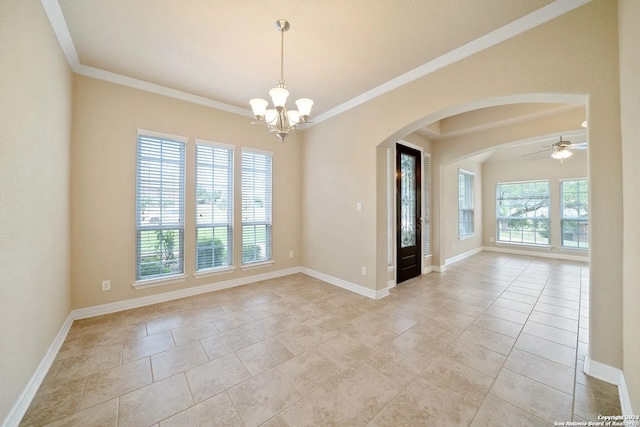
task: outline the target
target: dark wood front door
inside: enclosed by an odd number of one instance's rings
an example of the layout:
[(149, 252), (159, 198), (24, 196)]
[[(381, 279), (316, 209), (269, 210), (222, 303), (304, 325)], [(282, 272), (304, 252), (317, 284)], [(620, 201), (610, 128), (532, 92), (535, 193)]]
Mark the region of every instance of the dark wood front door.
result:
[(397, 239), (397, 275), (396, 282), (400, 283), (421, 274), (421, 228), (422, 224), (421, 211), (421, 152), (397, 143), (396, 148), (396, 181), (397, 189), (396, 212), (397, 223), (396, 227)]

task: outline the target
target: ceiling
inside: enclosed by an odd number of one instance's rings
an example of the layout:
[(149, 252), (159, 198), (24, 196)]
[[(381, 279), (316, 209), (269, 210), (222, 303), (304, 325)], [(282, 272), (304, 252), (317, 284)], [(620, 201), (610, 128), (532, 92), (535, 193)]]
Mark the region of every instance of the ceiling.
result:
[(278, 83), (280, 69), (280, 34), (273, 26), (278, 18), (290, 20), (291, 26), (284, 39), (284, 76), (293, 100), (302, 97), (312, 98), (315, 102), (312, 114), (316, 123), (403, 84), (543, 23), (584, 4), (590, 0), (259, 0), (41, 0), (68, 59), (75, 72), (185, 98), (233, 112), (250, 115), (248, 100), (255, 97), (267, 97), (267, 91)]

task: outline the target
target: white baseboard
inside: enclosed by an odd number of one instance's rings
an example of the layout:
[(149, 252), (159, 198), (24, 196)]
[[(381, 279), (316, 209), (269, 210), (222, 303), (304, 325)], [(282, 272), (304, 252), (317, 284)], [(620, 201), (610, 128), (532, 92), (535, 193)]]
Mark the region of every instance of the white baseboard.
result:
[(159, 294), (89, 307), (78, 309), (72, 311), (73, 319), (80, 319), (117, 312), (130, 309), (178, 299), (230, 288), (302, 272), (301, 266), (282, 270), (223, 281)]
[(17, 427), (20, 423), (53, 363), (61, 347), (64, 342), (73, 322), (72, 314), (70, 313), (66, 319), (42, 360), (22, 392), (5, 418), (2, 422), (2, 427)]
[(107, 314), (187, 297), (275, 278), (302, 272), (301, 266), (288, 269), (280, 270), (272, 272), (203, 285), (165, 293), (95, 306), (78, 309), (71, 311), (44, 357), (27, 385), (1, 424), (2, 427), (17, 427), (22, 419), (36, 394), (60, 349), (69, 331), (74, 320)]
[(621, 370), (602, 363), (593, 360), (587, 355), (584, 362), (584, 373), (598, 379), (611, 384), (618, 385), (621, 383), (622, 372)]
[(421, 274), (428, 274), (434, 271), (434, 266), (432, 265), (428, 266), (423, 268), (423, 273)]
[(637, 415), (637, 413), (633, 411), (631, 403), (630, 398), (624, 377), (622, 374), (621, 378), (621, 382), (618, 386), (621, 408), (622, 415)]
[(380, 299), (389, 295), (389, 288), (376, 291), (335, 277), (307, 268), (303, 268), (302, 272), (310, 276), (358, 294), (374, 299)]
[(387, 284), (387, 288), (390, 289), (394, 288), (396, 285), (396, 284), (395, 280), (389, 280)]
[(585, 358), (583, 371), (586, 374), (600, 380), (617, 386), (618, 388), (620, 402), (622, 415), (634, 415), (631, 405), (630, 399), (624, 378), (624, 374), (622, 370), (610, 366), (593, 360), (587, 355)]
[(546, 252), (531, 250), (511, 248), (512, 247), (494, 246), (485, 246), (480, 249), (487, 251), (511, 254), (517, 255), (530, 256), (545, 258), (561, 259), (563, 260), (576, 261), (589, 262), (589, 256), (583, 256), (560, 253), (550, 252)]
[(450, 265), (469, 257), (474, 255), (482, 251), (484, 247), (479, 247), (463, 253), (453, 257), (445, 260), (445, 266)]
[(446, 265), (443, 265), (439, 266), (433, 266), (433, 271), (438, 272), (443, 272), (447, 270), (447, 266)]
[(295, 267), (287, 269), (198, 286), (144, 297), (72, 310), (65, 321), (50, 347), (26, 386), (1, 424), (2, 427), (17, 427), (24, 416), (63, 344), (74, 320), (103, 315), (154, 304), (248, 284), (298, 273), (303, 273), (364, 296), (374, 299), (380, 299), (389, 295), (389, 288), (395, 286), (395, 281), (389, 281), (388, 288), (377, 291), (324, 274), (313, 270), (300, 267)]

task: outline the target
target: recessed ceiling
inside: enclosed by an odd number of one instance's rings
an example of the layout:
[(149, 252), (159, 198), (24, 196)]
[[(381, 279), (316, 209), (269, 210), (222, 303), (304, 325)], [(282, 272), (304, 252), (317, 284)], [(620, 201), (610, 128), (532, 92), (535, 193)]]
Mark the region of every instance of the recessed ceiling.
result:
[(299, 0), (224, 1), (220, 0), (41, 0), (75, 72), (113, 80), (123, 75), (130, 82), (149, 83), (205, 99), (232, 111), (249, 113), (248, 99), (255, 97), (267, 97), (267, 91), (278, 82), (280, 67), (280, 33), (275, 30), (274, 23), (279, 18), (290, 20), (291, 28), (284, 36), (284, 75), (293, 99), (310, 96), (316, 102), (312, 113), (316, 120), (326, 118), (437, 68), (440, 63), (453, 62), (522, 32), (582, 5), (589, 0), (486, 0), (480, 1), (458, 0), (327, 0), (321, 1)]

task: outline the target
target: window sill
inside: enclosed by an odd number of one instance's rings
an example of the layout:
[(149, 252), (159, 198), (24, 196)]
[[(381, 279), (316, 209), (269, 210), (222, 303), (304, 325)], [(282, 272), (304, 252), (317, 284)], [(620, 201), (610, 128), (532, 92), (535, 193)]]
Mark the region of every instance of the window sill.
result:
[(569, 247), (562, 246), (558, 249), (565, 251), (572, 252), (585, 253), (589, 252), (589, 248), (585, 248)]
[(249, 270), (251, 269), (265, 267), (273, 265), (275, 263), (272, 259), (268, 261), (258, 262), (244, 265), (240, 267), (242, 271), (243, 270)]
[(132, 287), (136, 290), (144, 289), (154, 287), (162, 286), (171, 284), (180, 283), (186, 281), (187, 277), (185, 274), (173, 276), (158, 278), (154, 279), (140, 280), (132, 284)]
[(512, 246), (523, 247), (541, 249), (546, 250), (550, 250), (553, 248), (549, 245), (535, 244), (527, 243), (509, 242), (505, 242), (497, 241), (495, 246)]
[(213, 276), (232, 273), (238, 268), (231, 266), (227, 266), (229, 267), (225, 267), (217, 269), (203, 270), (199, 272), (193, 273), (193, 277), (197, 279)]
[(465, 240), (475, 237), (475, 233), (474, 233), (467, 235), (463, 236), (459, 236), (458, 239), (459, 240)]

